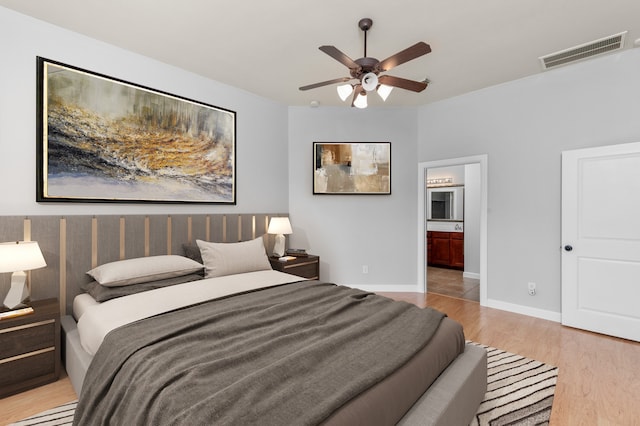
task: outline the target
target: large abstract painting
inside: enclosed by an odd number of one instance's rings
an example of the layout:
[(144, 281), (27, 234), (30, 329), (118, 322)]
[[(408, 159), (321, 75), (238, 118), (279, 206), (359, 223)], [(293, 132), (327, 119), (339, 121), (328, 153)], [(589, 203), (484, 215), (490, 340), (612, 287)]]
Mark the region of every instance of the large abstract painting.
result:
[(236, 204), (235, 150), (236, 146), (236, 114), (232, 111), (169, 94), (50, 60), (37, 57), (38, 81), (37, 100), (38, 106), (37, 201), (41, 201), (197, 203)]
[(391, 194), (391, 146), (390, 142), (372, 143), (347, 143), (313, 142), (314, 158), (313, 194)]

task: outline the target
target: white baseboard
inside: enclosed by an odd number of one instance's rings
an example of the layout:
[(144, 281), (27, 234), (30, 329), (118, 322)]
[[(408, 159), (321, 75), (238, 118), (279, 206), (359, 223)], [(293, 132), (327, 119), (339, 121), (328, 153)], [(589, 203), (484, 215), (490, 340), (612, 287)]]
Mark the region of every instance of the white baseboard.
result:
[(463, 272), (463, 278), (478, 279), (478, 280), (480, 279), (480, 275), (479, 273), (469, 272)]
[(557, 322), (561, 322), (561, 313), (515, 304), (492, 299), (488, 299), (486, 306), (493, 308), (511, 312)]
[(380, 285), (350, 284), (343, 284), (346, 286), (359, 289), (366, 291), (373, 292), (414, 292), (421, 293), (423, 292), (421, 288), (420, 289), (415, 285), (386, 285), (384, 284)]
[[(510, 303), (493, 299), (488, 299), (486, 306), (492, 308), (543, 319), (556, 322), (561, 322), (561, 313)], [(361, 285), (345, 284), (346, 286), (372, 292), (399, 292), (422, 293), (422, 289), (415, 285)]]

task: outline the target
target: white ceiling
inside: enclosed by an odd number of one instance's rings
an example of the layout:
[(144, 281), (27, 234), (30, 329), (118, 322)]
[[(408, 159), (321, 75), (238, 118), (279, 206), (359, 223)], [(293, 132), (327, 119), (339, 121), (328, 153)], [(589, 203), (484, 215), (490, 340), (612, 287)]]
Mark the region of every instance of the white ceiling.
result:
[[(74, 31), (288, 105), (308, 105), (314, 99), (322, 105), (349, 105), (340, 101), (333, 85), (303, 92), (297, 87), (350, 75), (347, 68), (318, 49), (322, 45), (333, 45), (353, 59), (362, 58), (364, 37), (356, 23), (363, 17), (373, 18), (373, 26), (367, 36), (367, 55), (381, 60), (419, 41), (429, 43), (433, 52), (392, 69), (388, 74), (414, 80), (430, 79), (432, 83), (421, 94), (395, 88), (385, 105), (420, 105), (543, 72), (538, 57), (627, 30), (625, 48), (633, 48), (635, 40), (640, 39), (640, 0), (397, 0), (393, 1), (285, 0), (0, 0), (0, 5)], [(384, 104), (376, 96), (370, 96), (369, 107)]]

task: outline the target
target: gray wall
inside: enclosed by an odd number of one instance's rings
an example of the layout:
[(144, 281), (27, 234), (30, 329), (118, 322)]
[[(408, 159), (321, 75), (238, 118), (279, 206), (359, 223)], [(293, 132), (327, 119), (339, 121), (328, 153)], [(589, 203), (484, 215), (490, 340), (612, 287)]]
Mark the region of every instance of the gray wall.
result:
[[(377, 285), (403, 290), (416, 291), (417, 280), (416, 249), (417, 211), (417, 163), (416, 159), (417, 117), (415, 108), (371, 108), (364, 110), (346, 107), (318, 108), (292, 107), (289, 111), (289, 178), (290, 214), (293, 230), (290, 241), (292, 246), (307, 248), (312, 252), (321, 256), (321, 278), (343, 284), (374, 289)], [(391, 178), (392, 195), (312, 195), (312, 145), (313, 141), (330, 142), (391, 142)], [(368, 265), (369, 274), (362, 274), (362, 265)]]
[[(563, 150), (640, 141), (640, 78), (640, 49), (633, 49), (550, 71), (534, 76), (421, 107), (419, 111), (418, 161), (429, 161), (483, 154), (488, 154), (488, 298), (492, 306), (509, 308), (522, 307), (559, 313), (561, 308), (560, 230), (561, 226), (561, 154)], [(526, 284), (530, 281), (536, 282), (538, 291), (535, 297), (528, 296)]]
[[(287, 110), (285, 106), (159, 62), (45, 23), (0, 7), (0, 56), (3, 62), (0, 71), (0, 215), (101, 214), (177, 213), (282, 212), (288, 209), (288, 191), (276, 189), (287, 187)], [(236, 111), (237, 131), (237, 206), (197, 205), (137, 205), (45, 203), (35, 203), (36, 101), (36, 55), (97, 72), (176, 95)]]
[[(419, 263), (416, 251), (417, 215), (417, 163), (482, 154), (488, 154), (489, 189), (488, 258), (488, 297), (494, 306), (560, 312), (560, 156), (561, 150), (640, 141), (640, 78), (640, 49), (629, 50), (417, 108), (372, 108), (362, 111), (351, 108), (289, 108), (246, 92), (24, 16), (0, 7), (0, 54), (3, 60), (0, 77), (0, 215), (149, 214), (167, 213), (290, 212), (294, 230), (290, 245), (304, 247), (322, 256), (322, 277), (345, 284), (415, 290)], [(39, 204), (35, 202), (35, 56), (41, 56), (228, 109), (237, 111), (238, 206), (73, 204)], [(392, 141), (392, 196), (312, 196), (312, 141)], [(528, 297), (525, 285), (529, 280), (538, 283), (538, 296)], [(369, 265), (369, 274), (362, 274), (361, 265)]]

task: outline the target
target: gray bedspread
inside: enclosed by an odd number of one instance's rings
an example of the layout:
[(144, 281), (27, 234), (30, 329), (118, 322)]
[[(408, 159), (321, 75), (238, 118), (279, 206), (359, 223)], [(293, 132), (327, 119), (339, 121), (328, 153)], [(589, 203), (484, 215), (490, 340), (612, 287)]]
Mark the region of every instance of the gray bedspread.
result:
[(347, 402), (400, 367), (427, 343), (445, 314), (358, 290), (327, 283), (310, 281), (279, 286), (191, 306), (124, 326), (109, 333), (94, 358), (85, 378), (74, 421), (75, 425), (171, 425), (175, 424), (196, 425), (224, 424), (297, 425), (318, 424)]

